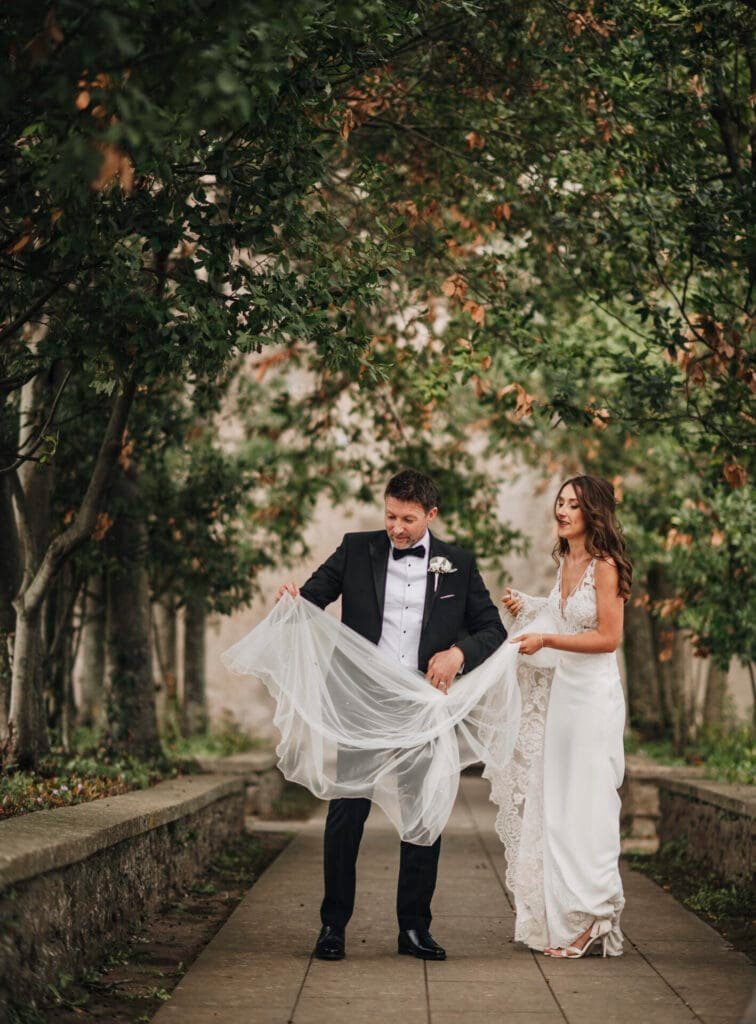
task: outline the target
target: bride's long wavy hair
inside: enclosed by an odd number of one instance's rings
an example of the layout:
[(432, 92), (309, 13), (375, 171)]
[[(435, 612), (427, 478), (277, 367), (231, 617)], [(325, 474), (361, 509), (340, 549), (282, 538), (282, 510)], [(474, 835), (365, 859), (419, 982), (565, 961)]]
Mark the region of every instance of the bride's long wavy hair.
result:
[[(585, 518), (586, 528), (585, 547), (591, 555), (598, 558), (612, 557), (617, 567), (619, 575), (618, 593), (626, 602), (629, 598), (632, 582), (632, 565), (626, 554), (626, 544), (621, 527), (615, 518), (616, 500), (613, 485), (601, 477), (581, 475), (569, 479), (562, 484), (554, 501), (554, 515), (556, 520), (557, 502), (565, 487), (570, 485), (574, 488), (580, 508)], [(556, 563), (569, 549), (568, 541), (558, 538), (552, 553)]]

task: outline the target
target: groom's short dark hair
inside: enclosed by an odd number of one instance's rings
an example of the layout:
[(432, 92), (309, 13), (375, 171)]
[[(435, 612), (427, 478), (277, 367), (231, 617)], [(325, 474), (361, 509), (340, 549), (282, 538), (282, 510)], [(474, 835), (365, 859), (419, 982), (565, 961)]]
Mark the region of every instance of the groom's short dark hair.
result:
[(396, 474), (389, 481), (386, 487), (384, 497), (392, 497), (403, 501), (414, 502), (421, 505), (426, 513), (439, 504), (439, 491), (433, 480), (428, 476), (416, 470), (407, 469)]

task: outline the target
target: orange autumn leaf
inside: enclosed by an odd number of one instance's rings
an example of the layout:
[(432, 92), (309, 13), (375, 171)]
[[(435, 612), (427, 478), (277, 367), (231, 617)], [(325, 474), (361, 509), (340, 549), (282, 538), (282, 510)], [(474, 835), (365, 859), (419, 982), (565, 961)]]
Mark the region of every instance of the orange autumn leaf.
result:
[(99, 513), (92, 536), (95, 541), (101, 541), (106, 535), (113, 525), (113, 521), (106, 512)]
[(428, 430), (431, 428), (433, 420), (433, 413), (436, 406), (436, 400), (432, 400), (421, 407), (421, 424), (424, 430)]
[(262, 383), (269, 370), (274, 367), (280, 365), (294, 357), (296, 350), (296, 346), (290, 346), (289, 348), (275, 352), (256, 361), (254, 365), (255, 375), (255, 379), (257, 383)]
[(504, 202), (496, 205), (494, 208), (494, 216), (496, 220), (503, 220), (509, 221), (511, 217), (511, 208), (509, 202)]
[(725, 539), (725, 535), (722, 531), (715, 529), (712, 533), (710, 538), (710, 542), (713, 547), (719, 547), (724, 543)]
[(670, 550), (675, 547), (681, 546), (685, 547), (689, 547), (693, 544), (693, 539), (691, 535), (682, 532), (673, 527), (669, 530), (665, 539), (664, 546), (666, 550)]
[(491, 385), (489, 381), (481, 378), (475, 374), (471, 379), (477, 400), (480, 399), (491, 391)]
[(735, 489), (744, 487), (748, 478), (747, 472), (743, 466), (734, 461), (726, 464), (723, 471), (723, 475), (728, 484)]
[(28, 246), (32, 239), (31, 233), (27, 233), (22, 235), (14, 242), (6, 248), (6, 252), (11, 255), (13, 255), (22, 251)]
[(393, 207), (400, 216), (404, 217), (410, 227), (414, 227), (417, 223), (420, 217), (419, 211), (415, 202), (411, 200), (402, 201), (394, 203)]
[(108, 143), (96, 143), (102, 154), (102, 161), (98, 176), (91, 182), (91, 186), (94, 191), (103, 191), (118, 183), (125, 193), (129, 193), (133, 188), (134, 168), (131, 159), (118, 148)]
[(459, 273), (454, 273), (443, 282), (441, 290), (447, 297), (456, 299), (461, 302), (465, 300), (468, 286), (464, 278)]
[(118, 456), (118, 462), (122, 469), (126, 472), (131, 468), (132, 462), (131, 457), (134, 451), (134, 444), (133, 440), (126, 441), (124, 436), (124, 443), (123, 443)]
[(679, 595), (673, 598), (663, 600), (656, 605), (657, 612), (661, 618), (669, 618), (685, 608), (685, 604), (683, 600)]
[(466, 300), (463, 305), (463, 312), (469, 313), (473, 321), (477, 324), (481, 326), (484, 324), (485, 318), (485, 307), (476, 303), (472, 300)]
[(702, 387), (706, 382), (706, 375), (700, 362), (694, 361), (689, 364), (686, 370), (688, 380), (697, 387)]
[(497, 398), (501, 398), (514, 391), (516, 394), (516, 401), (515, 408), (511, 414), (512, 419), (516, 422), (531, 414), (535, 396), (528, 393), (520, 384), (514, 382), (500, 389), (497, 393)]
[(592, 425), (599, 430), (604, 430), (608, 426), (610, 419), (609, 410), (605, 407), (596, 408), (592, 407), (588, 407), (586, 411), (592, 415)]
[(474, 150), (478, 149), (481, 150), (485, 147), (485, 138), (475, 131), (471, 131), (464, 137), (469, 149)]
[(340, 129), (340, 134), (341, 138), (347, 141), (351, 132), (357, 125), (355, 114), (351, 107), (348, 107), (344, 113)]

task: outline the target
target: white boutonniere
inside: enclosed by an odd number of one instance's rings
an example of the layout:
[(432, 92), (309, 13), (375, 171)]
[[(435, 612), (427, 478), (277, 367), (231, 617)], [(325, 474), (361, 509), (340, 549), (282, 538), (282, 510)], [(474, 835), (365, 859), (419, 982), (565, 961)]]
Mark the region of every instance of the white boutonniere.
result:
[(436, 556), (430, 559), (428, 567), (428, 572), (434, 574), (435, 578), (434, 588), (434, 592), (438, 590), (439, 576), (443, 574), (453, 573), (458, 571), (454, 566), (447, 558), (440, 556)]

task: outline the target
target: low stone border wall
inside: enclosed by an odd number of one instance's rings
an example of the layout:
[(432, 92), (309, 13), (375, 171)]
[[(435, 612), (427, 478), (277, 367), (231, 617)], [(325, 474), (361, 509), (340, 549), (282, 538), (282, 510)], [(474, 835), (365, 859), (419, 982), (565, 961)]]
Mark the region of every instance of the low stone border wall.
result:
[(677, 840), (685, 840), (690, 855), (710, 868), (726, 881), (746, 887), (754, 887), (754, 838), (756, 830), (756, 787), (715, 782), (668, 778), (659, 782), (660, 815), (659, 826), (659, 840), (661, 844)]
[(637, 755), (627, 755), (624, 780), (620, 792), (622, 802), (621, 825), (624, 852), (656, 852), (659, 844), (659, 823), (661, 814), (659, 792), (659, 783), (667, 778), (703, 779), (704, 769), (699, 767), (672, 767), (661, 765), (645, 757)]
[(284, 779), (277, 766), (277, 757), (273, 750), (257, 750), (220, 758), (201, 758), (197, 760), (203, 771), (237, 776), (245, 783), (245, 814), (250, 815), (256, 814), (265, 817), (272, 813), (274, 801), (283, 793)]
[(244, 782), (236, 776), (185, 776), (147, 789), (70, 807), (31, 813), (0, 823), (0, 1021), (5, 1021), (9, 1003), (31, 1006), (62, 973), (74, 975), (98, 958), (105, 946), (132, 931), (144, 917), (181, 888), (187, 886), (227, 842), (243, 830)]
[(708, 866), (725, 880), (746, 886), (753, 885), (754, 856), (753, 851), (756, 820), (756, 786), (728, 784), (705, 779), (703, 768), (667, 767), (637, 756), (629, 756), (627, 760), (625, 780), (621, 789), (623, 848), (624, 852), (654, 852), (661, 844), (684, 839), (691, 856)]

